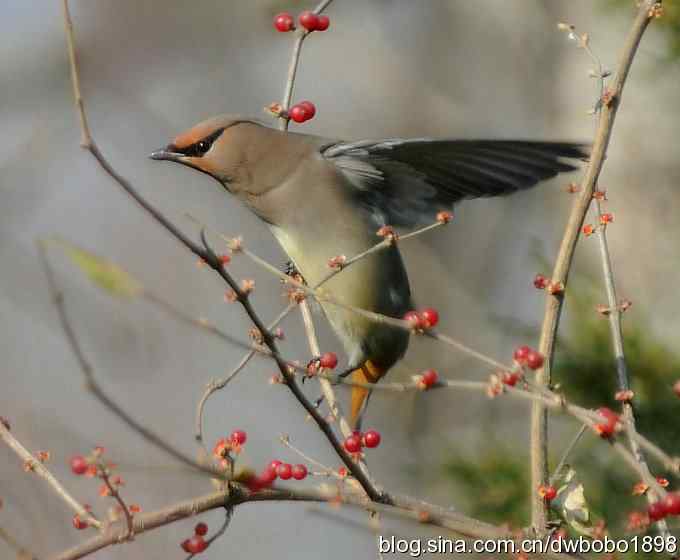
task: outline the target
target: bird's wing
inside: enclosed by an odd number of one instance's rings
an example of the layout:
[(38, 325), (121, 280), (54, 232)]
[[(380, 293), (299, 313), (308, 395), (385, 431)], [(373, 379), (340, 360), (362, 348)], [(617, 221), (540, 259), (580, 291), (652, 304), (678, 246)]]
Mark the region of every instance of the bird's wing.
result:
[(588, 153), (587, 146), (578, 143), (487, 140), (388, 139), (381, 141), (338, 142), (321, 148), (321, 155), (334, 164), (347, 179), (358, 202), (380, 221), (391, 225), (411, 227), (431, 222), (436, 211), (449, 208), (462, 199), (505, 195), (532, 187), (541, 181), (578, 168), (572, 163), (566, 163), (564, 159), (584, 159)]

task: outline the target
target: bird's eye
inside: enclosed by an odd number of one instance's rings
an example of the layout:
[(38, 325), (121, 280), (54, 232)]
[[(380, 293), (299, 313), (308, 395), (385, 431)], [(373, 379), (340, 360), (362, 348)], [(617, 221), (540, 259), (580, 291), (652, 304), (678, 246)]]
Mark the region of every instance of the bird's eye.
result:
[(205, 153), (210, 148), (210, 144), (207, 141), (203, 140), (197, 143), (197, 150), (201, 153)]

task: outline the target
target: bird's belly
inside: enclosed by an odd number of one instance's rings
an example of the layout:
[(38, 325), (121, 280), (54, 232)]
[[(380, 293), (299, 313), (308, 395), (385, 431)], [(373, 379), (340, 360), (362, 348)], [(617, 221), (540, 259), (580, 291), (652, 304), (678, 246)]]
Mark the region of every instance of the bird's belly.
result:
[[(361, 259), (340, 272), (322, 285), (320, 291), (345, 305), (368, 310), (393, 317), (402, 317), (410, 307), (410, 290), (407, 276), (397, 247), (390, 247)], [(404, 353), (408, 340), (408, 332), (381, 324), (330, 302), (321, 302), (325, 313), (334, 329), (341, 339), (353, 365), (369, 357), (389, 367)], [(288, 228), (284, 230), (275, 226), (271, 228), (279, 242), (310, 286), (314, 286), (329, 273), (328, 260), (333, 256), (344, 255), (349, 258), (367, 249), (376, 242), (376, 238), (367, 234), (358, 235), (354, 232), (334, 231), (330, 228), (315, 235), (307, 233), (303, 236)]]

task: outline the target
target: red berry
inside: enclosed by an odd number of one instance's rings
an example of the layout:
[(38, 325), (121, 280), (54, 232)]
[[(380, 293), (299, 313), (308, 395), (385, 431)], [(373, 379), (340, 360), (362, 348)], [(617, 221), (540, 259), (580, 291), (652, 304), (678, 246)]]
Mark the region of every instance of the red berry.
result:
[(514, 353), (513, 357), (517, 362), (521, 364), (525, 363), (528, 355), (532, 350), (529, 346), (524, 345), (517, 348)]
[(319, 19), (318, 15), (311, 11), (303, 11), (298, 18), (300, 25), (309, 31), (315, 31), (317, 28), (319, 23)]
[(184, 551), (191, 554), (197, 554), (207, 550), (208, 544), (201, 535), (196, 534), (189, 539), (187, 539), (181, 543), (181, 546)]
[(301, 464), (297, 464), (292, 467), (292, 477), (297, 480), (302, 480), (307, 477), (308, 471), (305, 465)]
[(88, 469), (88, 462), (84, 457), (80, 455), (75, 455), (70, 460), (70, 466), (73, 473), (77, 475), (82, 475), (86, 473)]
[(277, 477), (277, 469), (275, 469), (270, 466), (267, 466), (258, 477), (260, 482), (264, 486), (268, 486), (272, 484)]
[(275, 16), (274, 21), (274, 25), (276, 29), (280, 32), (287, 32), (291, 31), (295, 29), (294, 22), (294, 18), (288, 13), (284, 12), (279, 14)]
[(539, 488), (539, 494), (547, 501), (552, 501), (557, 495), (557, 491), (555, 487), (551, 485), (545, 486), (541, 485)]
[(276, 470), (276, 475), (283, 480), (287, 480), (291, 478), (292, 474), (292, 465), (285, 463), (283, 463), (278, 466)]
[(315, 116), (316, 112), (316, 108), (314, 104), (310, 101), (306, 100), (296, 104), (302, 107), (307, 111), (308, 115), (306, 120), (312, 119)]
[(288, 112), (290, 119), (298, 123), (303, 123), (309, 119), (309, 113), (308, 109), (298, 104), (293, 106)]
[(315, 30), (318, 31), (324, 31), (328, 29), (330, 24), (330, 20), (328, 16), (324, 15), (319, 15), (317, 25)]
[(319, 360), (319, 366), (323, 368), (334, 369), (338, 363), (338, 359), (336, 354), (332, 352), (327, 352), (322, 355)]
[(672, 492), (667, 494), (667, 496), (663, 500), (663, 504), (665, 508), (667, 515), (680, 515), (680, 493), (676, 492)]
[(239, 445), (244, 445), (247, 439), (247, 435), (245, 431), (241, 430), (234, 430), (231, 435), (230, 438), (231, 442), (235, 443)]
[(423, 328), (421, 315), (415, 311), (409, 311), (404, 315), (403, 319), (410, 324), (411, 328), (415, 329), (419, 329)]
[(431, 308), (426, 308), (419, 313), (423, 327), (424, 328), (434, 328), (438, 324), (439, 318), (439, 314), (435, 309)]
[(542, 354), (532, 349), (527, 355), (526, 359), (526, 363), (527, 367), (533, 370), (539, 369), (544, 363), (544, 358)]
[(273, 460), (269, 463), (268, 467), (269, 467), (275, 470), (279, 467), (278, 466), (282, 464), (282, 461), (278, 460)]
[(547, 278), (543, 275), (541, 274), (537, 274), (534, 279), (533, 283), (535, 288), (540, 289), (538, 290), (543, 290), (547, 287), (548, 283), (548, 282)]
[(602, 407), (596, 411), (599, 415), (605, 418), (605, 423), (600, 423), (595, 425), (595, 429), (602, 438), (609, 438), (615, 433), (619, 419), (619, 415), (607, 407)]
[(195, 527), (194, 530), (195, 534), (200, 536), (204, 536), (208, 533), (208, 528), (207, 524), (203, 522), (199, 522)]
[(363, 437), (363, 442), (366, 448), (375, 448), (380, 444), (381, 440), (381, 436), (379, 432), (375, 430), (368, 430)]
[(665, 506), (662, 501), (657, 501), (649, 504), (647, 512), (650, 520), (657, 521), (663, 518), (667, 515), (667, 511)]
[(426, 388), (431, 387), (437, 383), (438, 379), (438, 373), (433, 369), (428, 369), (421, 374), (421, 384)]
[(520, 373), (516, 372), (511, 372), (505, 371), (507, 372), (503, 372), (501, 379), (502, 383), (510, 386), (514, 386), (518, 382), (521, 377)]
[(72, 521), (74, 528), (78, 530), (82, 530), (88, 528), (89, 525), (87, 521), (81, 519), (79, 515), (77, 514), (73, 516)]
[(344, 446), (346, 450), (350, 453), (357, 453), (361, 451), (362, 445), (361, 438), (359, 435), (353, 434), (345, 439)]

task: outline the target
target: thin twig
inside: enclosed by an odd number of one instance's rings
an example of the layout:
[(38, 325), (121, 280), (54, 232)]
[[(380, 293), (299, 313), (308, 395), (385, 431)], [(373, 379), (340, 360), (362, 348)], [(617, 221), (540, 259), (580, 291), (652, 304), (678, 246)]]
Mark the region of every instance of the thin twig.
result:
[[(255, 327), (261, 334), (264, 344), (269, 348), (287, 386), (301, 405), (312, 418), (343, 462), (372, 500), (377, 501), (389, 501), (389, 497), (377, 490), (344, 448), (334, 433), (330, 425), (303, 393), (284, 361), (280, 359), (276, 342), (271, 332), (265, 326), (251, 304), (248, 296), (226, 270), (221, 261), (208, 244), (203, 231), (201, 235), (203, 247), (199, 246), (180, 231), (165, 215), (146, 200), (128, 180), (118, 173), (101, 152), (87, 129), (83, 129), (83, 134), (89, 139), (85, 147), (108, 175), (164, 228), (184, 246), (216, 272), (235, 294), (236, 298)], [(67, 41), (70, 46), (69, 55), (72, 76), (77, 77), (74, 81), (74, 89), (79, 90), (77, 65), (76, 61), (72, 26), (66, 24)], [(87, 121), (82, 100), (77, 106), (83, 118)], [(68, 20), (68, 0), (63, 0), (64, 10)], [(81, 99), (78, 94), (75, 99)]]
[(0, 422), (0, 438), (8, 447), (14, 451), (23, 462), (23, 466), (26, 470), (43, 478), (59, 497), (79, 516), (89, 524), (101, 530), (102, 524), (75, 499), (47, 468), (44, 464), (30, 453), (14, 436), (5, 426), (3, 422)]
[[(287, 112), (290, 107), (293, 93), (302, 46), (306, 38), (311, 32), (301, 27), (297, 32), (297, 36), (294, 45), (284, 90), (282, 105), (282, 109), (285, 115), (280, 118), (279, 126), (281, 130), (288, 131), (289, 119), (287, 116)], [(333, 0), (322, 0), (312, 12), (319, 14), (322, 12), (331, 4)]]
[[(329, 270), (327, 274), (311, 287), (294, 279), (244, 247), (242, 242), (238, 240), (239, 252), (267, 271), (276, 276), (286, 283), (315, 297), (320, 294), (319, 288), (354, 264), (366, 258), (371, 255), (391, 247), (395, 241), (386, 238), (366, 250), (359, 253), (348, 259), (340, 266)], [(202, 444), (203, 422), (203, 414), (206, 402), (215, 392), (225, 387), (243, 368), (259, 349), (252, 349), (244, 356), (236, 367), (223, 379), (211, 381), (200, 399), (197, 407), (195, 427), (195, 436), (198, 442)], [(400, 236), (399, 241), (412, 239), (446, 224), (443, 220), (430, 224)], [(296, 307), (297, 303), (291, 303), (267, 326), (270, 331), (274, 328)], [(205, 230), (212, 231), (209, 227), (187, 212), (186, 217)], [(238, 241), (221, 233), (215, 233), (230, 247)], [(446, 337), (448, 343), (464, 351), (468, 348), (450, 338)], [(498, 363), (490, 358), (483, 357), (484, 361), (498, 367)], [(341, 422), (341, 432), (346, 435), (345, 430), (346, 422)], [(475, 351), (468, 349), (472, 353), (483, 356)], [(195, 323), (191, 318), (188, 322)], [(312, 356), (316, 354), (312, 349)], [(169, 305), (164, 301), (164, 306)]]
[(221, 472), (210, 466), (200, 464), (192, 458), (176, 448), (166, 441), (160, 436), (146, 427), (128, 413), (102, 389), (95, 377), (93, 368), (87, 359), (81, 347), (75, 331), (66, 312), (63, 294), (58, 285), (47, 255), (45, 242), (37, 242), (38, 252), (46, 276), (48, 288), (58, 312), (59, 320), (67, 341), (73, 353), (85, 379), (85, 386), (101, 403), (146, 440), (169, 455), (188, 466), (217, 476), (224, 476)]
[(552, 486), (561, 474), (562, 471), (569, 457), (579, 442), (581, 438), (588, 428), (587, 424), (583, 424), (573, 438), (565, 450), (560, 460), (554, 470), (549, 482)]
[(0, 539), (8, 545), (14, 552), (16, 560), (38, 560), (38, 557), (22, 545), (6, 530), (2, 527), (0, 527)]
[[(626, 40), (607, 103), (603, 104), (588, 166), (578, 196), (573, 205), (552, 274), (552, 282), (566, 287), (575, 249), (586, 214), (591, 203), (594, 190), (604, 162), (612, 131), (615, 118), (621, 99), (622, 92), (638, 46), (650, 19), (649, 12), (652, 7), (657, 4), (656, 0), (646, 0), (641, 3), (636, 17)], [(539, 486), (546, 483), (548, 476), (548, 420), (546, 408), (537, 402), (532, 409), (531, 428), (531, 485), (532, 525), (537, 535), (545, 535), (548, 516), (548, 508), (546, 502), (536, 491)], [(555, 342), (564, 299), (564, 294), (547, 294), (544, 316), (539, 345), (539, 350), (545, 357), (544, 369), (537, 375), (537, 382), (545, 386), (550, 386)]]
[[(225, 517), (222, 524), (217, 532), (216, 532), (205, 541), (208, 546), (212, 544), (216, 540), (222, 536), (226, 531), (230, 523), (233, 512), (233, 507), (225, 507)], [(186, 558), (189, 560), (195, 557), (198, 553), (192, 553)]]
[(116, 485), (112, 483), (107, 467), (100, 464), (99, 469), (100, 476), (107, 488), (110, 496), (118, 503), (119, 507), (122, 511), (126, 521), (127, 533), (124, 538), (126, 540), (132, 540), (134, 537), (134, 520), (131, 512), (122, 497)]
[[(617, 376), (618, 391), (630, 391), (630, 379), (625, 354), (621, 319), (623, 311), (617, 297), (612, 262), (606, 232), (607, 226), (603, 224), (597, 228), (597, 235), (609, 311), (608, 316)], [(635, 438), (628, 432), (629, 445), (634, 456), (642, 468), (652, 476), (644, 454)], [(635, 412), (632, 403), (628, 400), (624, 400), (621, 405), (623, 416), (634, 431), (636, 424)], [(667, 538), (671, 536), (667, 523), (663, 518), (655, 522), (656, 529), (663, 537)], [(645, 492), (645, 496), (649, 504), (657, 501), (660, 497), (653, 491)], [(600, 199), (596, 197), (595, 204), (598, 217), (602, 215), (602, 207)]]
[(291, 442), (289, 436), (284, 434), (285, 435), (281, 435), (279, 439), (283, 445), (295, 453), (299, 455), (302, 459), (308, 463), (316, 466), (316, 467), (329, 474), (333, 474), (339, 478), (341, 478), (339, 474), (329, 467), (311, 457), (295, 446)]

